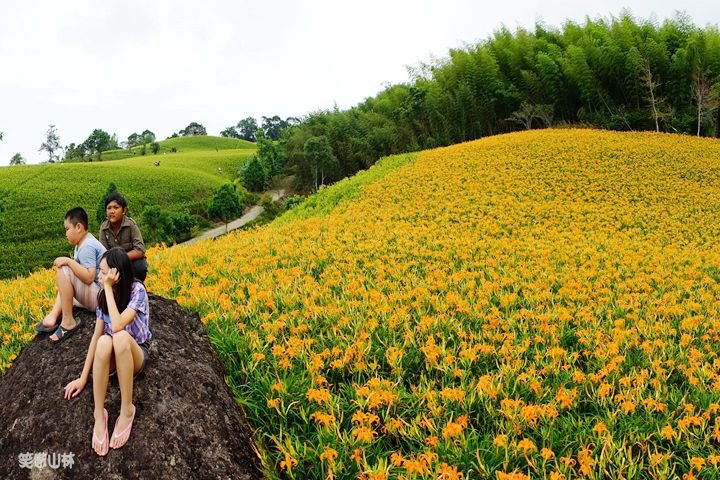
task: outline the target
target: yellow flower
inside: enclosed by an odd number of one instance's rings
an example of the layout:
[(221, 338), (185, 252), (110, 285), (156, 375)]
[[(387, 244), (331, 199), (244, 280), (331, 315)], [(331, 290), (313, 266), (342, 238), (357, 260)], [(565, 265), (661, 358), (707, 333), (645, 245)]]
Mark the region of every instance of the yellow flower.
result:
[(327, 447), (320, 455), (320, 459), (321, 461), (325, 461), (329, 463), (334, 463), (335, 460), (338, 456), (338, 452), (335, 450), (331, 448)]
[(499, 448), (506, 448), (508, 444), (508, 439), (507, 435), (501, 434), (500, 434), (495, 437), (492, 444)]

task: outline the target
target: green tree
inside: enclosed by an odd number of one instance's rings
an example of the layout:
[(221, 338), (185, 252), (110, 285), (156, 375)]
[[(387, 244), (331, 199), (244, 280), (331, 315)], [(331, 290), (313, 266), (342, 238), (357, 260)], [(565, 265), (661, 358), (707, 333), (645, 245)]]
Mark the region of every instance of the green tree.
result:
[(273, 140), (279, 140), (281, 137), (284, 131), (290, 127), (295, 119), (291, 118), (284, 120), (276, 115), (272, 117), (262, 117), (262, 124), (261, 128), (265, 136)]
[(221, 186), (217, 193), (210, 202), (208, 209), (208, 214), (211, 219), (221, 219), (226, 225), (226, 232), (228, 221), (240, 215), (243, 210), (243, 206), (233, 184), (226, 184)]
[(144, 240), (150, 244), (157, 244), (161, 243), (170, 244), (174, 242), (173, 227), (173, 223), (171, 218), (169, 212), (162, 210), (158, 205), (149, 205), (145, 206), (141, 214), (141, 219), (143, 226), (143, 234)]
[(237, 125), (237, 131), (239, 135), (238, 139), (239, 138), (249, 141), (254, 142), (256, 141), (256, 133), (258, 129), (257, 121), (252, 117), (247, 117), (239, 121)]
[(220, 132), (221, 137), (234, 138), (240, 138), (240, 135), (234, 126), (231, 126)]
[(266, 173), (263, 168), (263, 167), (258, 158), (257, 155), (253, 155), (243, 167), (240, 173), (242, 177), (242, 183), (245, 188), (250, 191), (261, 191), (264, 187), (266, 183)]
[(137, 146), (141, 143), (141, 137), (138, 133), (133, 133), (128, 136), (127, 143), (129, 150), (133, 150), (131, 149)]
[(105, 199), (112, 193), (117, 191), (117, 188), (115, 184), (111, 182), (108, 186), (104, 194), (101, 198), (98, 204), (96, 211), (96, 219), (99, 224), (101, 224), (105, 221), (106, 217)]
[(24, 165), (26, 164), (26, 160), (24, 159), (20, 153), (15, 153), (12, 157), (10, 161), (10, 166)]
[(95, 129), (85, 141), (84, 143), (90, 154), (97, 153), (97, 160), (101, 160), (101, 152), (112, 149), (113, 145), (112, 137), (108, 133), (101, 129)]
[(147, 144), (155, 142), (156, 138), (156, 135), (151, 131), (146, 129), (141, 135), (143, 143), (143, 144)]
[(308, 162), (313, 173), (314, 183), (314, 188), (317, 189), (319, 185), (324, 184), (326, 175), (334, 168), (336, 167), (338, 162), (326, 137), (324, 136), (312, 137), (305, 142), (304, 149), (304, 154)]
[(160, 150), (160, 146), (159, 143), (155, 142), (154, 141), (151, 145), (151, 147), (153, 154), (157, 155), (158, 154)]
[(72, 143), (65, 148), (65, 161), (79, 160), (83, 160), (87, 154), (87, 149), (84, 143), (76, 144)]
[(270, 179), (276, 175), (279, 174), (284, 164), (284, 155), (281, 147), (278, 142), (271, 139), (265, 136), (261, 129), (257, 133), (257, 156), (265, 172), (268, 179)]
[(194, 136), (207, 135), (206, 128), (202, 125), (196, 122), (192, 122), (184, 129), (179, 131), (180, 136)]
[(41, 145), (39, 151), (42, 152), (42, 151), (47, 152), (48, 156), (48, 162), (53, 163), (61, 158), (55, 153), (57, 150), (61, 150), (60, 141), (55, 125), (50, 124), (46, 133), (46, 137), (45, 141)]

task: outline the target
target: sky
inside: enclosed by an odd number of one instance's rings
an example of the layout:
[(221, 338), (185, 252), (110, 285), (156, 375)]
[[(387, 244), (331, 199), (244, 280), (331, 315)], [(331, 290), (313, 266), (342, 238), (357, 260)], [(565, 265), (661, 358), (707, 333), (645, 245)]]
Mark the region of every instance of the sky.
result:
[(320, 109), (349, 108), (378, 93), (388, 84), (409, 82), (408, 67), (444, 57), (450, 49), (481, 42), (502, 26), (531, 28), (538, 22), (559, 28), (567, 21), (581, 22), (586, 18), (618, 16), (625, 8), (638, 19), (667, 19), (681, 9), (699, 26), (720, 24), (720, 1), (608, 1), (510, 0), (490, 2), (462, 0), (365, 0), (361, 2), (309, 0), (222, 1), (148, 0), (4, 0), (0, 6), (0, 130), (5, 135), (0, 144), (0, 167), (18, 152), (32, 164), (48, 159), (39, 150), (50, 124), (55, 124), (62, 146), (83, 141), (98, 127), (125, 140), (132, 133), (150, 129), (160, 140), (196, 121), (204, 125), (211, 136), (247, 117), (299, 117)]

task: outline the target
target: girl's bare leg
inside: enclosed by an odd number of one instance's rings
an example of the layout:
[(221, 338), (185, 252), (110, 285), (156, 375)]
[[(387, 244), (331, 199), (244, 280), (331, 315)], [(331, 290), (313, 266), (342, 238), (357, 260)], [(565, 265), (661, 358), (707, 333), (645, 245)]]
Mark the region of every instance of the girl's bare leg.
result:
[(121, 406), (120, 415), (117, 421), (114, 433), (110, 442), (110, 447), (115, 449), (119, 445), (123, 444), (128, 440), (123, 436), (116, 439), (115, 434), (123, 432), (133, 419), (135, 411), (132, 403), (133, 385), (133, 375), (142, 369), (143, 353), (137, 343), (127, 331), (120, 331), (113, 334), (113, 349), (115, 360), (117, 376), (121, 394)]
[(105, 439), (105, 431), (104, 405), (109, 379), (109, 371), (113, 350), (113, 344), (112, 337), (106, 335), (102, 335), (97, 342), (93, 364), (93, 378), (94, 412), (95, 423), (94, 428), (93, 448), (99, 455), (107, 447), (104, 445), (98, 445), (94, 437)]

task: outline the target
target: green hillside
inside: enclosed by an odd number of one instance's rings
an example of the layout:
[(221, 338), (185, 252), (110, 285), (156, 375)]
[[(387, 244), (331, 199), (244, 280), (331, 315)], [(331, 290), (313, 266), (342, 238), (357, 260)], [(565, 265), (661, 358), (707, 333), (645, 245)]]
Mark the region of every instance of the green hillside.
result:
[[(91, 217), (90, 230), (95, 233), (100, 229), (95, 217), (96, 209), (109, 183), (113, 182), (128, 200), (131, 215), (138, 216), (146, 205), (158, 205), (170, 211), (194, 214), (203, 214), (208, 201), (219, 186), (235, 179), (239, 168), (254, 151), (251, 143), (230, 139), (207, 137), (172, 139), (170, 144), (184, 147), (176, 153), (163, 153), (107, 162), (92, 162), (5, 167), (0, 170), (0, 200), (2, 204), (0, 238), (0, 279), (23, 275), (36, 268), (50, 265), (55, 256), (71, 254), (71, 249), (63, 234), (62, 217), (69, 208), (81, 205)], [(230, 149), (229, 145), (242, 145), (243, 148)], [(210, 149), (202, 149), (201, 145), (215, 145)], [(160, 161), (160, 167), (152, 166), (155, 161)]]
[[(158, 142), (160, 149), (158, 155), (164, 154), (202, 151), (213, 152), (229, 150), (238, 150), (255, 149), (255, 144), (248, 141), (224, 137), (206, 136), (195, 136), (191, 137), (181, 137), (171, 138)], [(102, 153), (102, 161), (114, 160), (132, 158), (154, 158), (155, 156), (151, 150), (150, 143), (146, 147), (146, 156), (141, 155), (142, 147), (138, 146), (131, 149), (110, 150)]]

